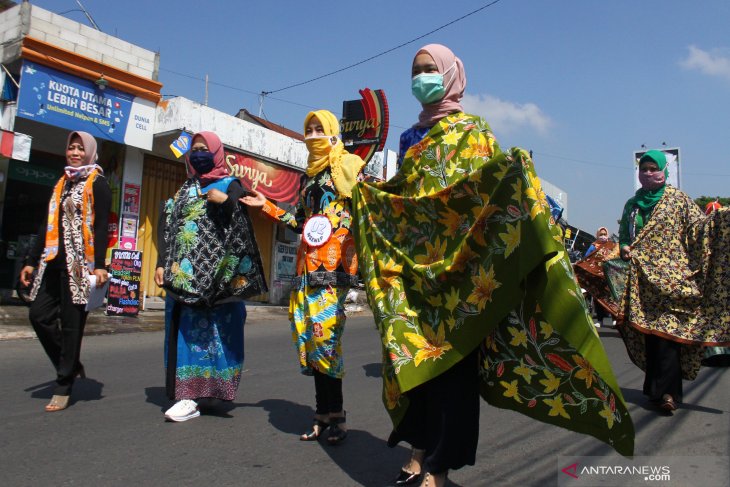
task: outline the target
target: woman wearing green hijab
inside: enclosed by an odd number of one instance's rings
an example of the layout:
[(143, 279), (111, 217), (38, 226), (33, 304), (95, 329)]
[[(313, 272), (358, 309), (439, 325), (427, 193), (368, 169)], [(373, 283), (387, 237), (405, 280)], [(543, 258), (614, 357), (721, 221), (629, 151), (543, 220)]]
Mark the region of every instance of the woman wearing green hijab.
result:
[(727, 250), (730, 243), (730, 212), (724, 211), (707, 218), (688, 195), (666, 183), (668, 171), (665, 152), (651, 149), (639, 159), (639, 179), (642, 186), (625, 205), (620, 226), (619, 239), (622, 259), (629, 261), (628, 277), (620, 308), (623, 314), (619, 324), (630, 358), (646, 372), (643, 392), (664, 411), (672, 412), (682, 400), (682, 378), (692, 380), (698, 375), (703, 346), (723, 346), (730, 341), (730, 307), (728, 283), (723, 276), (730, 267), (730, 258)]

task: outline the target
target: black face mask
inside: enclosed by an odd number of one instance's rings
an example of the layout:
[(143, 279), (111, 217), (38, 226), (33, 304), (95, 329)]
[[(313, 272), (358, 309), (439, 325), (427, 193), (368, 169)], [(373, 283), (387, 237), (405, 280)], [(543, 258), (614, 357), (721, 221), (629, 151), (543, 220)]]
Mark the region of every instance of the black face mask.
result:
[(209, 172), (213, 169), (215, 165), (214, 160), (214, 156), (212, 152), (202, 151), (197, 151), (191, 153), (189, 157), (190, 164), (195, 170), (199, 174), (205, 174)]

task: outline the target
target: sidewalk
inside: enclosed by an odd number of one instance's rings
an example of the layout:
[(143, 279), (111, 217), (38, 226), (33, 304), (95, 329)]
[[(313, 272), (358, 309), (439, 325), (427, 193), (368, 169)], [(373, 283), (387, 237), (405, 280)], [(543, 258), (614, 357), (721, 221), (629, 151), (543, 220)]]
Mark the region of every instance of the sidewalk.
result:
[[(164, 304), (162, 300), (152, 300), (148, 299), (146, 303), (146, 310), (140, 311), (137, 317), (113, 316), (106, 316), (103, 307), (89, 313), (85, 329), (84, 335), (95, 335), (164, 330), (165, 325), (164, 316)], [(21, 305), (6, 304), (0, 306), (0, 341), (19, 339), (35, 339), (36, 337), (28, 318), (29, 306)], [(288, 320), (288, 307), (268, 305), (256, 303), (247, 303), (247, 325), (262, 324), (275, 320), (279, 322)], [(360, 316), (372, 313), (366, 305), (359, 303), (347, 303), (346, 308), (348, 316)]]

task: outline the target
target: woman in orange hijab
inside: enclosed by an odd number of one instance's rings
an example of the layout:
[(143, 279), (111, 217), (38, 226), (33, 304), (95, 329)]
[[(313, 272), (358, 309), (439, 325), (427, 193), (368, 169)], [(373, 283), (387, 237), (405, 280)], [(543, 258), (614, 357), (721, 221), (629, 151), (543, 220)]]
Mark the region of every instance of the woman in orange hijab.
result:
[(265, 214), (290, 226), (296, 232), (303, 234), (297, 257), (297, 275), (290, 298), (289, 313), (293, 337), (302, 374), (314, 376), (316, 403), (313, 430), (300, 436), (301, 441), (315, 441), (329, 427), (328, 443), (340, 444), (347, 435), (342, 393), (342, 380), (344, 369), (341, 347), (341, 339), (346, 319), (344, 305), (348, 290), (358, 284), (357, 259), (353, 237), (350, 231), (351, 219), (350, 215), (352, 188), (362, 177), (363, 159), (347, 152), (338, 136), (340, 132), (338, 119), (330, 111), (320, 110), (308, 113), (304, 122), (305, 142), (309, 151), (307, 175), (298, 205), (293, 214), (283, 210), (255, 191), (240, 200), (253, 207), (260, 207)]

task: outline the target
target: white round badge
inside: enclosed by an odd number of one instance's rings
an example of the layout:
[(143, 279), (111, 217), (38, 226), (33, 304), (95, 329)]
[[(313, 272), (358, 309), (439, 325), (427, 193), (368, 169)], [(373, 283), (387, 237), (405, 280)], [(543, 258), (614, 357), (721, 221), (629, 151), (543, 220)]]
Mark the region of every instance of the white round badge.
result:
[(314, 215), (308, 219), (305, 223), (303, 231), (303, 238), (308, 245), (312, 247), (319, 247), (323, 245), (328, 241), (332, 234), (332, 226), (327, 216), (319, 214), (321, 215)]

